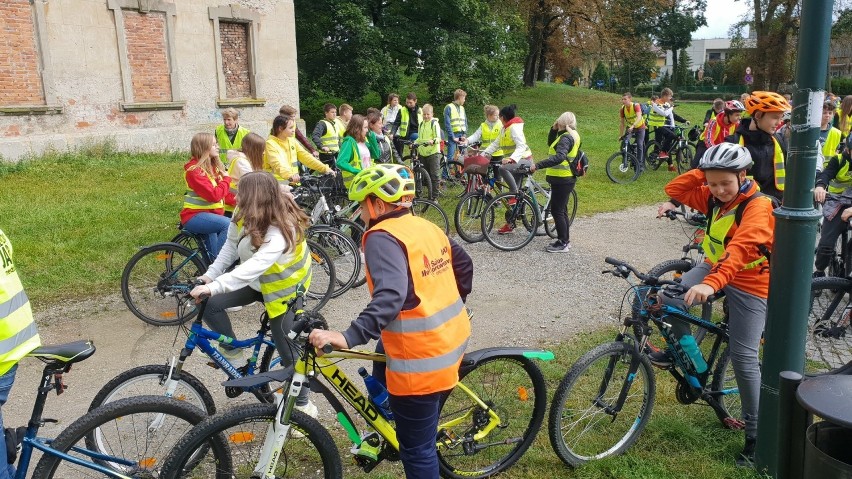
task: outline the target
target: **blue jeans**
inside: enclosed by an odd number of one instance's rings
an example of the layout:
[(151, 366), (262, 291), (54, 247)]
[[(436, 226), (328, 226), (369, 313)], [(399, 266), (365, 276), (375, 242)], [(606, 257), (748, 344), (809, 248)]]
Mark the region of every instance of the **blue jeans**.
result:
[(192, 233), (202, 235), (206, 246), (210, 255), (210, 261), (214, 260), (223, 246), (227, 238), (227, 231), (230, 223), (230, 219), (222, 215), (206, 212), (194, 214), (182, 227)]
[(439, 466), (436, 447), (437, 428), (441, 401), (450, 391), (446, 391), (419, 396), (399, 396), (389, 395), (389, 402), (396, 424), (397, 437), (400, 447), (400, 456), (407, 479), (439, 479)]
[[(2, 406), (7, 402), (11, 388), (14, 382), (17, 366), (16, 364), (6, 373), (0, 376), (0, 434), (2, 434), (4, 430), (2, 411)], [(0, 479), (12, 479), (15, 474), (15, 466), (6, 463), (7, 453), (5, 441), (5, 437), (0, 435)]]
[(465, 136), (465, 133), (459, 132), (457, 133), (453, 133), (452, 135), (448, 135), (449, 137), (447, 141), (447, 160), (451, 162), (454, 158), (456, 150), (458, 147), (457, 140), (463, 136)]

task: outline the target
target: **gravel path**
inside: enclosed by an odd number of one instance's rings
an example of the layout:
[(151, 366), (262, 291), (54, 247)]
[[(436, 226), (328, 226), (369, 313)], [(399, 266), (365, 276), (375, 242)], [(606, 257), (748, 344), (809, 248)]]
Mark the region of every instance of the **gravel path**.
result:
[[(680, 257), (680, 246), (687, 241), (680, 223), (654, 219), (656, 206), (644, 206), (576, 220), (572, 228), (572, 251), (566, 254), (549, 254), (543, 251), (549, 238), (539, 237), (521, 251), (506, 253), (498, 251), (485, 242), (466, 246), (475, 263), (475, 288), (467, 303), (475, 312), (470, 350), (491, 346), (543, 346), (567, 340), (578, 333), (601, 327), (613, 327), (626, 284), (621, 280), (599, 274), (605, 268), (604, 257), (609, 256), (627, 260), (643, 271), (662, 261)], [(43, 436), (53, 436), (86, 411), (92, 398), (106, 382), (124, 370), (143, 364), (163, 364), (182, 347), (185, 338), (175, 327), (163, 328), (148, 326), (128, 312), (119, 294), (78, 303), (62, 304), (37, 315), (43, 344), (54, 344), (89, 338), (94, 340), (98, 350), (92, 358), (75, 365), (66, 378), (69, 388), (66, 394), (48, 399), (44, 417), (60, 418), (60, 424), (43, 428)], [(3, 412), (5, 425), (23, 425), (28, 420), (42, 364), (34, 359), (21, 362), (13, 393)], [(333, 328), (344, 329), (368, 301), (367, 288), (361, 287), (331, 301), (322, 312)], [(228, 400), (218, 385), (223, 376), (206, 366), (202, 354), (194, 354), (185, 367), (201, 379), (215, 395), (219, 407), (232, 406), (238, 401), (252, 401), (251, 396)], [(254, 334), (262, 306), (254, 305), (233, 316), (238, 335)]]

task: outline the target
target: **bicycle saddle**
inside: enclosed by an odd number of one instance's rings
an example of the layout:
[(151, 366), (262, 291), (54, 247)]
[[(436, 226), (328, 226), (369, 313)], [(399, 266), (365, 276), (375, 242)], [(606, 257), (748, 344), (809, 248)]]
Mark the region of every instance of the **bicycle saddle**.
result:
[(70, 364), (82, 361), (93, 355), (96, 349), (91, 340), (82, 340), (58, 345), (50, 345), (42, 346), (30, 352), (27, 356), (31, 357), (35, 357), (47, 363), (52, 362), (59, 364)]

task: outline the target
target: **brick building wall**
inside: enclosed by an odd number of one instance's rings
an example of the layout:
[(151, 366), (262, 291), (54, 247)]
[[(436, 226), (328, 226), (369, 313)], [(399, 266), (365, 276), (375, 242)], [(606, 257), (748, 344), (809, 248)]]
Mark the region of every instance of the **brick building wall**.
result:
[(5, 52), (0, 57), (0, 105), (43, 105), (44, 101), (35, 37), (35, 31), (32, 7), (29, 0), (1, 0), (0, 5), (0, 51)]
[(220, 22), (220, 32), (223, 72), (225, 76), (227, 98), (243, 98), (252, 96), (249, 65), (249, 51), (248, 24), (235, 22)]
[(165, 14), (158, 12), (151, 12), (144, 14), (134, 11), (124, 10), (125, 30), (127, 42), (128, 61), (130, 65), (134, 102), (154, 102), (171, 101), (172, 97), (165, 30)]

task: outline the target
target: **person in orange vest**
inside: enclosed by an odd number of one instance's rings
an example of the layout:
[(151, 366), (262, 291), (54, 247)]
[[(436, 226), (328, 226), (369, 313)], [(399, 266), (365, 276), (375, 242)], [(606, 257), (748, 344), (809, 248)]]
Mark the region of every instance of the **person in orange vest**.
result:
[(458, 383), (458, 369), (470, 335), (470, 322), (464, 302), (472, 287), (473, 264), (466, 252), (440, 229), (425, 219), (412, 215), (409, 210), (415, 191), (413, 172), (403, 165), (379, 164), (361, 171), (354, 177), (349, 190), (349, 198), (361, 204), (361, 218), (368, 227), (362, 242), (366, 263), (367, 281), (372, 300), (344, 332), (313, 330), (308, 339), (317, 349), (329, 344), (337, 350), (367, 343), (370, 339), (380, 339), (376, 350), (386, 352), (387, 364), (375, 363), (373, 373), (375, 378), (387, 385), (390, 407), (395, 421), (401, 461), (407, 478), (439, 478), (439, 467), (436, 448), (438, 418), (441, 402)]

